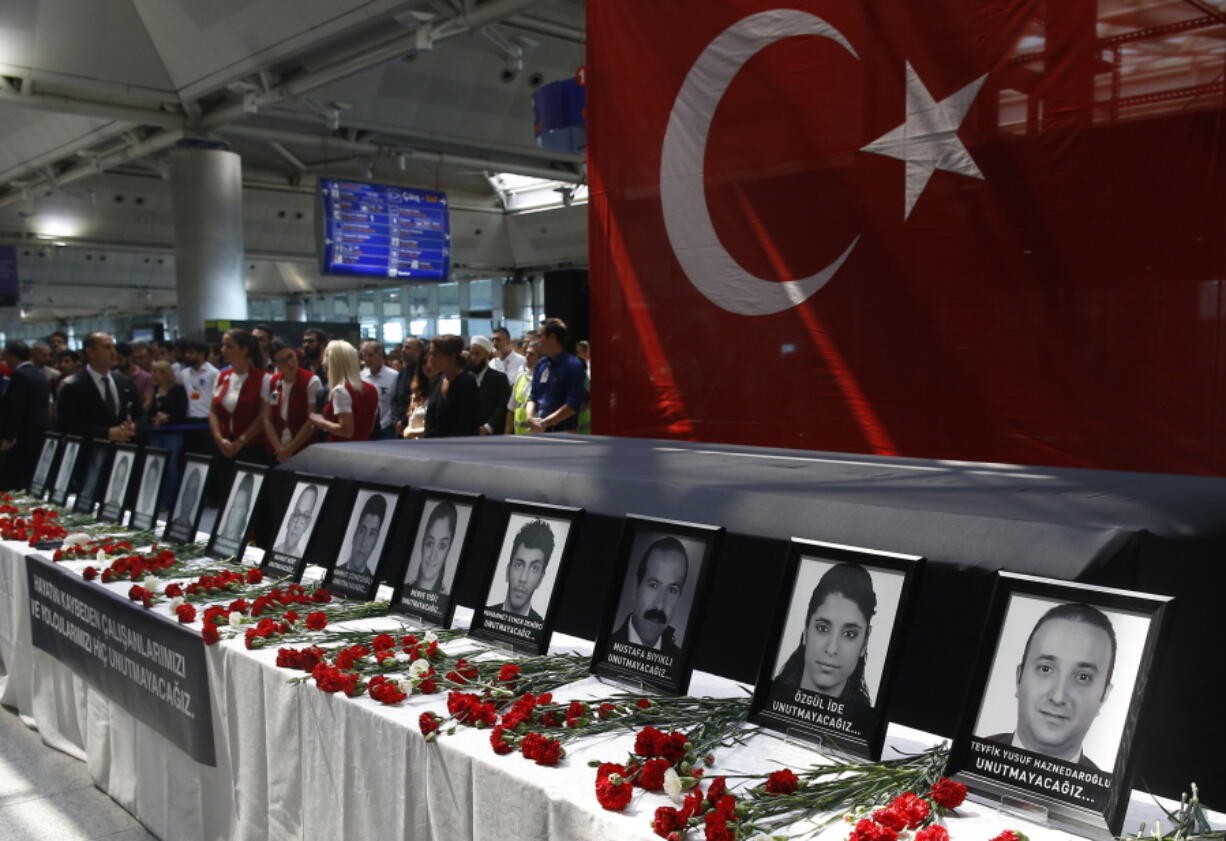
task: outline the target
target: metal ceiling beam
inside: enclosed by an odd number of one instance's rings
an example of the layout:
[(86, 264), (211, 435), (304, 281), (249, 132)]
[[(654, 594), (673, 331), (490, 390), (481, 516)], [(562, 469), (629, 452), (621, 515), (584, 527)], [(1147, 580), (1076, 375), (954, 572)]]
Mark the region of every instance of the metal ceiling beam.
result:
[(577, 171), (521, 164), (504, 160), (436, 152), (361, 141), (353, 141), (331, 136), (245, 125), (234, 124), (218, 128), (218, 134), (260, 142), (278, 142), (310, 149), (322, 155), (380, 156), (393, 158), (399, 155), (444, 166), (467, 167), (482, 170), (507, 172), (576, 184), (583, 179)]
[(69, 114), (129, 122), (139, 125), (148, 125), (169, 128), (185, 126), (184, 116), (158, 109), (142, 108), (101, 101), (49, 94), (21, 94), (7, 87), (0, 89), (0, 104), (7, 104), (22, 108), (54, 113)]

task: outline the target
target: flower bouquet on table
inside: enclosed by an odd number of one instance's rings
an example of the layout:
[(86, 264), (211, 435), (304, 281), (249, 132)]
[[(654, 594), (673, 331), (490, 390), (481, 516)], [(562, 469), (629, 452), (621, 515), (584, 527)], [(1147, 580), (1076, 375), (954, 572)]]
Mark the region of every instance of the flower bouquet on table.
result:
[(0, 498), (0, 539), (25, 542), (31, 546), (49, 541), (61, 539), (68, 534), (68, 530), (60, 521), (60, 513), (52, 507), (37, 504), (33, 501), (25, 503), (19, 501), (11, 494), (2, 494)]

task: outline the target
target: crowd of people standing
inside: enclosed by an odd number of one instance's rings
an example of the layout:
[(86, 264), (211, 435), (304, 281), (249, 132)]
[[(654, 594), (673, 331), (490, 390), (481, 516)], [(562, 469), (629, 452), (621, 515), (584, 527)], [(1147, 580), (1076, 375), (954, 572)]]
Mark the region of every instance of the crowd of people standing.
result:
[(174, 498), (184, 452), (213, 453), (224, 467), (239, 461), (267, 464), (282, 462), (319, 441), (410, 440), (422, 438), (590, 431), (590, 344), (574, 341), (564, 321), (551, 319), (517, 340), (500, 326), (490, 336), (409, 338), (388, 352), (379, 341), (367, 340), (358, 347), (312, 326), (305, 329), (299, 345), (282, 340), (267, 326), (226, 331), (215, 347), (200, 341), (116, 343), (108, 333), (89, 333), (78, 352), (68, 348), (66, 335), (55, 332), (46, 343), (7, 342), (0, 372), (0, 485), (7, 489), (29, 485), (46, 430), (123, 443), (146, 443), (171, 451), (165, 499)]

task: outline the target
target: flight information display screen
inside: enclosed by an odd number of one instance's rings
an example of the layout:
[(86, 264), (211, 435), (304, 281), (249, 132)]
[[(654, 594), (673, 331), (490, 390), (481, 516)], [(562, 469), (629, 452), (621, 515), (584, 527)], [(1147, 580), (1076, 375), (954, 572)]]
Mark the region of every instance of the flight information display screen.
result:
[(441, 192), (349, 180), (320, 178), (318, 184), (321, 270), (326, 274), (430, 280), (444, 280), (448, 277), (450, 257), (450, 219), (446, 195)]

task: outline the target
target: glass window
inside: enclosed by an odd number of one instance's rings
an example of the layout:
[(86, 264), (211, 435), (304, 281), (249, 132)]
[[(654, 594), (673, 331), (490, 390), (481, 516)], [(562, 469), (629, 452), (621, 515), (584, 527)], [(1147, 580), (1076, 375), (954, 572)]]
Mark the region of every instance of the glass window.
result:
[(379, 329), (378, 322), (373, 319), (360, 319), (359, 323), (360, 335), (361, 339), (378, 339)]
[(438, 284), (438, 311), (439, 316), (455, 317), (460, 315), (459, 294), (459, 285), (457, 282)]
[(382, 326), (382, 342), (386, 345), (397, 345), (402, 342), (405, 337), (404, 330), (404, 319), (400, 318), (394, 318), (384, 322)]
[(459, 335), (462, 330), (462, 323), (460, 318), (456, 317), (441, 318), (441, 316), (438, 320), (438, 334), (452, 334)]
[(428, 338), (433, 336), (435, 332), (432, 325), (433, 319), (412, 319), (409, 324), (409, 331), (412, 336)]
[(376, 316), (375, 307), (375, 298), (376, 290), (369, 289), (358, 292), (358, 308), (357, 315), (361, 318), (372, 318)]
[(469, 282), (469, 307), (470, 311), (490, 310), (493, 306), (492, 291), (492, 281), (488, 279), (477, 279)]
[(338, 294), (333, 297), (334, 315), (335, 321), (349, 321), (353, 314), (350, 307), (348, 294)]
[(268, 320), (281, 321), (287, 320), (286, 307), (286, 301), (281, 298), (268, 300)]
[(383, 315), (385, 319), (395, 318), (402, 315), (402, 290), (397, 287), (383, 289)]
[(490, 337), (493, 324), (491, 319), (478, 319), (470, 318), (466, 320), (467, 322), (468, 336), (479, 335)]

